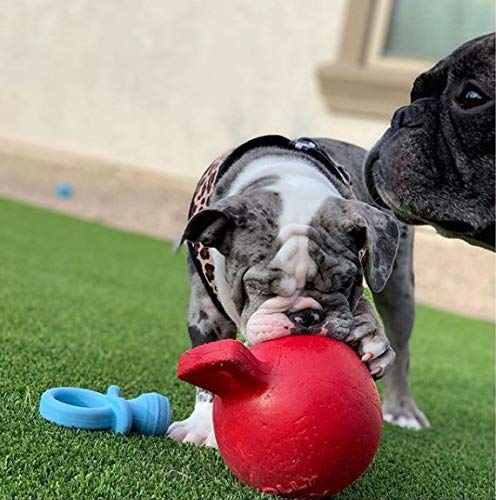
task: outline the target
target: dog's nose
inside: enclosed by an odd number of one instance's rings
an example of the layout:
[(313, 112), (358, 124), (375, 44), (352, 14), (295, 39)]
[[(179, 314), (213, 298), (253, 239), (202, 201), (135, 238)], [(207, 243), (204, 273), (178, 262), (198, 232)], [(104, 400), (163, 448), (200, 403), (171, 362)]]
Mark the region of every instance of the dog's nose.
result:
[(408, 111), (409, 106), (402, 106), (395, 111), (391, 120), (391, 126), (396, 129), (403, 127)]
[(437, 101), (432, 98), (422, 98), (413, 102), (412, 104), (398, 108), (391, 119), (391, 126), (393, 129), (408, 128), (420, 127), (426, 119), (426, 114), (435, 111), (438, 105)]
[(297, 326), (304, 328), (309, 328), (317, 325), (323, 322), (324, 315), (321, 310), (315, 309), (307, 308), (288, 314), (288, 318)]
[(396, 129), (403, 128), (412, 128), (417, 127), (421, 125), (424, 118), (423, 115), (424, 106), (422, 105), (413, 104), (408, 106), (404, 106), (398, 109), (394, 114), (392, 118), (391, 124), (392, 128)]

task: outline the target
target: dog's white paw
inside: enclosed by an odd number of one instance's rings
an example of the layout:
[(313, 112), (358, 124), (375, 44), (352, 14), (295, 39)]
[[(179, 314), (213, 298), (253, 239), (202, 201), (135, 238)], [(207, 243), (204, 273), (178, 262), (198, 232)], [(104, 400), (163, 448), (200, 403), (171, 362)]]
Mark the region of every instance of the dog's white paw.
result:
[(168, 437), (178, 442), (187, 443), (192, 443), (198, 446), (205, 446), (217, 448), (217, 444), (213, 427), (212, 412), (212, 402), (197, 402), (195, 408), (191, 415), (185, 420), (172, 423), (167, 432)]
[(383, 417), (384, 421), (400, 427), (412, 430), (419, 430), (432, 427), (426, 416), (417, 408), (409, 405), (409, 408), (393, 409), (394, 408), (384, 410)]

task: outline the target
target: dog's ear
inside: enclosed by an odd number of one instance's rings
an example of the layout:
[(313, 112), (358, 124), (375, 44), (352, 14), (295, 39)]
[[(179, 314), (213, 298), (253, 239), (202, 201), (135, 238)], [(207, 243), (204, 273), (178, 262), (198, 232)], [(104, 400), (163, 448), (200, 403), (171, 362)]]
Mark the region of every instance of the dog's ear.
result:
[(206, 247), (215, 248), (224, 255), (228, 254), (232, 238), (233, 230), (243, 224), (248, 212), (247, 203), (244, 197), (237, 195), (232, 195), (215, 202), (212, 206), (200, 211), (192, 217), (188, 222), (181, 239), (181, 243), (186, 240), (192, 242), (199, 242)]
[(382, 291), (390, 276), (393, 268), (399, 243), (399, 228), (395, 218), (365, 203), (347, 200), (347, 204), (352, 204), (352, 209), (354, 214), (351, 218), (352, 223), (350, 229), (359, 249), (367, 283), (371, 290), (376, 293)]
[(228, 231), (234, 227), (234, 221), (227, 211), (214, 208), (207, 208), (194, 215), (188, 222), (181, 239), (181, 243), (186, 240), (194, 243), (199, 242), (206, 247), (216, 248), (221, 251)]

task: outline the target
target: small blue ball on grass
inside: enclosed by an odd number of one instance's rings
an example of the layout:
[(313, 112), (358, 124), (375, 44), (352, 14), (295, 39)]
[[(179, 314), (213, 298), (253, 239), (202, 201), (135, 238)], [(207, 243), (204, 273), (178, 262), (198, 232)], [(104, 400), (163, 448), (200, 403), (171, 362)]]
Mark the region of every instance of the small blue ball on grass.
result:
[(73, 194), (73, 188), (70, 184), (64, 183), (58, 183), (56, 187), (56, 193), (59, 198), (70, 198)]

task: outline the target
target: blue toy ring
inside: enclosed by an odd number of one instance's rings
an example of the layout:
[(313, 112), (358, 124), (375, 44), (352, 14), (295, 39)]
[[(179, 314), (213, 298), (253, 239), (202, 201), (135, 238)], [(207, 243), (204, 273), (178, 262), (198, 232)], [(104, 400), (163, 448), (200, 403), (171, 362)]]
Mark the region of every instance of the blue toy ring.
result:
[(169, 402), (167, 398), (157, 393), (148, 393), (128, 401), (121, 397), (119, 386), (111, 385), (105, 395), (98, 392), (83, 388), (63, 387), (49, 389), (42, 394), (39, 409), (41, 415), (47, 420), (66, 427), (93, 430), (111, 429), (117, 433), (127, 435), (133, 430), (148, 435), (162, 435), (166, 433), (170, 424), (171, 412)]

